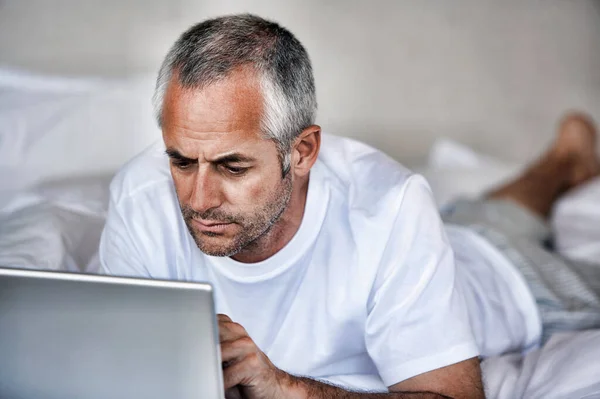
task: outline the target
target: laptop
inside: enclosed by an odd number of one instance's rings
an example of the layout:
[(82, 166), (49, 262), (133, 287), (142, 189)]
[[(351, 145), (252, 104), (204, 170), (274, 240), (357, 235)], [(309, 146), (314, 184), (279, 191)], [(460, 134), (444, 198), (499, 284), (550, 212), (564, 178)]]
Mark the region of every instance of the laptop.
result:
[(184, 399), (224, 398), (217, 324), (211, 286), (207, 284), (152, 280), (0, 268), (0, 398), (25, 399), (121, 399), (179, 398)]

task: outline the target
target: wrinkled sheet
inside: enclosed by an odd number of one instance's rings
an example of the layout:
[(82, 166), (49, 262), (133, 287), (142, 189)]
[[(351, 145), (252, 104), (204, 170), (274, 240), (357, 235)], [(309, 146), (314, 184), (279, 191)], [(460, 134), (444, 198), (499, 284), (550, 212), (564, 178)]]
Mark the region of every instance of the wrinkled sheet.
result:
[(518, 398), (537, 399), (545, 399), (600, 398), (600, 330), (590, 330), (582, 332), (557, 334), (552, 337), (543, 348), (529, 353), (525, 355), (515, 354), (487, 359), (482, 363), (482, 369), (487, 398), (512, 399)]
[(40, 184), (19, 194), (0, 209), (0, 266), (11, 267), (56, 270), (90, 273), (97, 273), (99, 265), (96, 256), (99, 240), (105, 221), (108, 204), (108, 191), (110, 176), (92, 176)]

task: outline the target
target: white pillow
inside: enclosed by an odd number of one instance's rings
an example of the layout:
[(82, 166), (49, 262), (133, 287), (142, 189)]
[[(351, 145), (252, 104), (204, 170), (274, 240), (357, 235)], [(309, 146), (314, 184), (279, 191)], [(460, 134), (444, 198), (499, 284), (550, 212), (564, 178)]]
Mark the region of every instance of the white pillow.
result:
[(428, 180), (437, 203), (441, 207), (456, 199), (463, 197), (470, 198), (480, 197), (486, 191), (497, 186), (515, 174), (519, 169), (519, 165), (505, 163), (483, 154), (478, 153), (469, 147), (448, 139), (438, 139), (433, 145), (429, 154), (427, 167), (417, 168), (416, 172), (420, 173)]
[(70, 115), (76, 115), (87, 97), (92, 93), (99, 91), (102, 86), (98, 81), (79, 79), (81, 80), (30, 75), (25, 73), (0, 69), (0, 165), (6, 174), (8, 167), (25, 167), (23, 163), (28, 152), (42, 137), (52, 131)]
[(600, 264), (600, 176), (587, 184), (569, 193), (559, 201), (554, 210), (552, 223), (555, 234), (554, 242), (558, 252), (568, 258), (595, 264)]
[[(113, 172), (160, 136), (160, 132), (154, 120), (151, 102), (154, 83), (151, 77), (135, 77), (128, 79), (73, 79), (28, 75), (0, 70), (0, 192), (10, 193), (39, 181), (74, 176)], [(17, 174), (19, 179), (11, 178)]]

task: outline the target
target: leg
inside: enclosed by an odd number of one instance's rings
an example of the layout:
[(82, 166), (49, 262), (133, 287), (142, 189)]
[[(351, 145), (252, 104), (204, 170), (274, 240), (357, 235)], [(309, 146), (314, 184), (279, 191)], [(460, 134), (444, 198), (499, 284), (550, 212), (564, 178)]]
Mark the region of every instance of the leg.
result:
[(596, 131), (592, 120), (581, 114), (569, 114), (562, 121), (559, 127), (558, 136), (551, 148), (535, 163), (528, 168), (522, 175), (512, 182), (495, 190), (488, 194), (488, 199), (510, 200), (517, 203), (541, 217), (548, 218), (555, 202), (563, 193), (587, 181), (600, 173), (600, 161), (595, 153), (596, 145)]
[(596, 133), (591, 120), (582, 115), (572, 114), (565, 117), (560, 125), (557, 139), (548, 151), (515, 180), (489, 193), (479, 201), (459, 200), (443, 214), (444, 222), (468, 227), (481, 236), (506, 258), (523, 276), (536, 300), (543, 324), (542, 343), (556, 332), (600, 328), (600, 270), (596, 267), (573, 264), (545, 247), (544, 242), (552, 235), (546, 221), (556, 200), (566, 191), (583, 183), (600, 173), (600, 161), (595, 153)]
[(559, 125), (557, 137), (554, 143), (538, 161), (534, 163), (513, 181), (488, 193), (481, 201), (457, 201), (449, 212), (443, 212), (444, 220), (449, 223), (474, 226), (479, 225), (495, 230), (515, 239), (526, 240), (537, 245), (543, 245), (552, 235), (546, 222), (557, 199), (565, 192), (587, 181), (600, 173), (600, 161), (595, 152), (596, 138), (596, 131), (591, 119), (581, 114), (572, 113), (566, 116)]

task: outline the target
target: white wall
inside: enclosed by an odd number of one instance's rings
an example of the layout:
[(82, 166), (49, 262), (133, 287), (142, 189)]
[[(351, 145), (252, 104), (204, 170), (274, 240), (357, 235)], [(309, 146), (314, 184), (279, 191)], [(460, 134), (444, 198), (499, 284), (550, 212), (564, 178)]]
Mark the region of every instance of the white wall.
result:
[(223, 13), (249, 11), (278, 21), (295, 33), (311, 54), (314, 66), (320, 107), (318, 121), (327, 131), (357, 137), (381, 148), (406, 163), (411, 163), (424, 155), (436, 136), (449, 136), (496, 155), (513, 160), (523, 161), (538, 153), (551, 139), (557, 116), (568, 108), (583, 108), (600, 119), (600, 4), (592, 0), (568, 1), (423, 1), (293, 0), (289, 1), (243, 0), (208, 1), (187, 0), (0, 0), (0, 64), (42, 72), (62, 74), (117, 76), (154, 73), (169, 46), (181, 32), (194, 22)]

